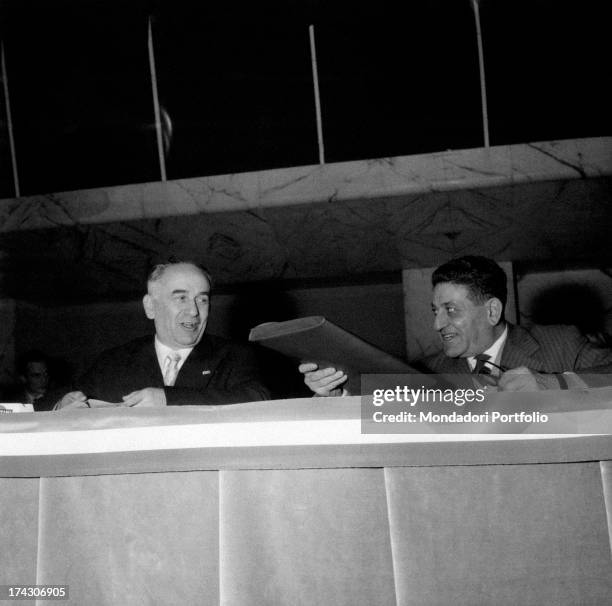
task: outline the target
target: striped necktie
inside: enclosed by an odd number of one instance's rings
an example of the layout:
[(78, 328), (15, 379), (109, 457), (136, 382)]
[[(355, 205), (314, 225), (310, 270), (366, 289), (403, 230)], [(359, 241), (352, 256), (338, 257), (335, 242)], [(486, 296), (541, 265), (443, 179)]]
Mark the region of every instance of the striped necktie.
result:
[(490, 369), (486, 366), (486, 362), (490, 360), (491, 356), (483, 353), (475, 356), (476, 364), (472, 372), (474, 374), (491, 374)]
[(181, 359), (181, 355), (177, 352), (172, 352), (165, 357), (164, 364), (164, 372), (163, 370), (164, 384), (166, 386), (173, 386), (175, 383), (179, 368), (178, 369), (178, 365)]

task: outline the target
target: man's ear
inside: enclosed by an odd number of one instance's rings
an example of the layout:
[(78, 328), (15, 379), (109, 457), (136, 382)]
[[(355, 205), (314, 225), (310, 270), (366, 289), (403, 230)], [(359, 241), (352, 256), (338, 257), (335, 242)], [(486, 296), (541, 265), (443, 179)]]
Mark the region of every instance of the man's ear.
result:
[(493, 297), (487, 301), (486, 305), (487, 311), (487, 318), (489, 322), (492, 326), (496, 326), (500, 322), (503, 312), (503, 305), (500, 299)]
[(153, 300), (149, 294), (146, 294), (143, 298), (143, 305), (147, 319), (154, 319), (155, 316)]

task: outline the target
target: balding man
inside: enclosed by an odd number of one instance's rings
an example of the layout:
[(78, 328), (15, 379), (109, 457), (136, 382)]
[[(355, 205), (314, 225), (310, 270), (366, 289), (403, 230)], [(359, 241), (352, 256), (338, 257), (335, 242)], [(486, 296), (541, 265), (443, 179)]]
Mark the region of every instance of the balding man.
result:
[(193, 262), (181, 262), (155, 266), (149, 277), (143, 303), (146, 316), (154, 322), (155, 335), (140, 338), (103, 353), (88, 372), (76, 382), (78, 391), (70, 392), (57, 404), (57, 408), (90, 406), (89, 400), (101, 400), (123, 406), (158, 407), (169, 405), (217, 405), (269, 399), (269, 391), (261, 382), (254, 353), (249, 345), (236, 343), (205, 333), (210, 306), (211, 278), (208, 272)]

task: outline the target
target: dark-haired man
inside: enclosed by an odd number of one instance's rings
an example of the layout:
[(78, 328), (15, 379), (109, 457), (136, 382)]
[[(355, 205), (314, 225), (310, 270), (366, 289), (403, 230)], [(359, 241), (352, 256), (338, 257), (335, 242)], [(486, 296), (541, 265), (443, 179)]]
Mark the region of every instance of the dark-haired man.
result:
[[(507, 297), (506, 275), (499, 265), (492, 260), (481, 256), (466, 256), (451, 260), (436, 269), (432, 275), (434, 327), (440, 337), (442, 352), (419, 361), (416, 365), (428, 371), (447, 375), (468, 373), (478, 371), (493, 375), (500, 390), (511, 391), (567, 388), (586, 385), (578, 374), (592, 372), (602, 379), (597, 384), (606, 382), (606, 373), (612, 373), (612, 351), (592, 345), (574, 326), (536, 326), (526, 329), (506, 322), (504, 313)], [(312, 364), (302, 364), (299, 369), (305, 376), (305, 384), (318, 395), (338, 395), (347, 376), (332, 368), (318, 369)]]
[(18, 384), (7, 390), (2, 397), (2, 401), (18, 402), (26, 404), (32, 404), (35, 411), (46, 411), (52, 409), (59, 394), (51, 388), (51, 381), (50, 360), (48, 356), (38, 350), (31, 350), (20, 357), (17, 364)]
[(190, 261), (157, 266), (150, 274), (143, 303), (146, 316), (154, 322), (155, 335), (144, 337), (103, 353), (90, 370), (76, 382), (78, 391), (67, 393), (58, 404), (57, 408), (90, 406), (93, 400), (100, 400), (126, 406), (156, 407), (170, 405), (226, 404), (269, 399), (269, 392), (261, 382), (254, 354), (248, 345), (231, 342), (205, 333), (210, 303), (211, 278), (207, 271)]

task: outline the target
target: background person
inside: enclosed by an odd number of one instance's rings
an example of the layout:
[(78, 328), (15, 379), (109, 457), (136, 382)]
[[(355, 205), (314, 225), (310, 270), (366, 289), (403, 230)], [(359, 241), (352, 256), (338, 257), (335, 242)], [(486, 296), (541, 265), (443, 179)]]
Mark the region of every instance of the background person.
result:
[(34, 411), (47, 411), (52, 409), (59, 395), (56, 374), (51, 370), (54, 366), (50, 357), (38, 350), (31, 350), (19, 357), (16, 370), (18, 382), (6, 390), (2, 397), (2, 401), (29, 404), (33, 404)]

